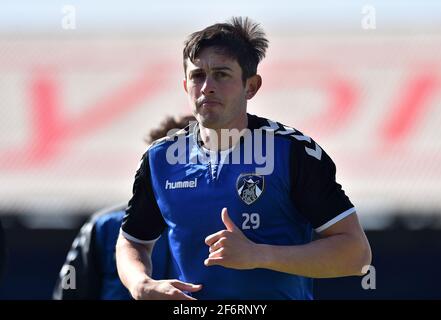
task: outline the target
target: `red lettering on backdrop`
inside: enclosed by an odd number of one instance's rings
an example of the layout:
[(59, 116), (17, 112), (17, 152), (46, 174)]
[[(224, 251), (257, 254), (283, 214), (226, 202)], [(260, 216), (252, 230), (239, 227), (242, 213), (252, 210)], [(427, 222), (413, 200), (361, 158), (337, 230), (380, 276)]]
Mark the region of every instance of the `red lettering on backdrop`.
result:
[[(324, 65), (318, 62), (286, 62), (276, 63), (266, 66), (268, 77), (264, 78), (264, 82), (265, 89), (269, 89), (269, 92), (288, 88), (293, 92), (307, 88), (313, 88), (318, 93), (324, 94), (327, 98), (325, 104), (319, 113), (312, 115), (310, 118), (302, 120), (302, 123), (290, 124), (314, 133), (315, 137), (326, 134), (328, 137), (340, 130), (344, 130), (346, 125), (348, 124), (356, 109), (358, 101), (358, 94), (357, 85), (353, 79), (349, 80), (341, 75), (335, 70), (328, 65)], [(293, 105), (292, 108), (306, 108), (309, 106), (297, 106)]]
[[(327, 93), (328, 100), (318, 114), (312, 116), (301, 123), (297, 124), (299, 128), (304, 128), (308, 131), (314, 132), (315, 137), (326, 134), (328, 138), (340, 130), (345, 130), (356, 109), (359, 97), (357, 87), (353, 80), (349, 80), (339, 76), (337, 72), (326, 66), (315, 62), (307, 63), (297, 62), (299, 63), (280, 63), (268, 65), (268, 71), (271, 71), (269, 79), (263, 82), (270, 92), (278, 89), (291, 88), (291, 90), (308, 87), (316, 88), (317, 92)], [(379, 132), (379, 151), (388, 153), (391, 145), (405, 142), (412, 132), (423, 120), (428, 111), (429, 101), (439, 89), (439, 79), (434, 71), (430, 70), (410, 79), (406, 86), (396, 93), (390, 92), (397, 95), (396, 103), (387, 106), (387, 100), (381, 107), (385, 116), (376, 120), (372, 125), (373, 132)], [(292, 106), (301, 108), (305, 106)]]
[[(159, 64), (154, 66), (140, 77), (132, 81), (89, 107), (81, 115), (68, 119), (63, 111), (59, 82), (47, 72), (39, 71), (31, 80), (30, 92), (31, 102), (31, 131), (28, 141), (15, 149), (3, 151), (0, 156), (0, 169), (15, 169), (30, 168), (46, 164), (58, 156), (73, 140), (86, 136), (111, 123), (117, 118), (139, 106), (141, 101), (151, 98), (163, 88), (168, 74), (167, 64)], [(285, 63), (267, 65), (267, 76), (264, 80), (265, 89), (271, 92), (286, 88), (294, 89), (312, 87), (328, 96), (328, 101), (319, 113), (301, 123), (299, 127), (308, 129), (316, 136), (325, 133), (328, 137), (339, 130), (344, 130), (354, 114), (359, 97), (356, 83), (340, 76), (331, 69), (319, 64)], [(390, 107), (384, 104), (385, 117), (372, 124), (373, 128), (380, 128), (379, 133), (383, 151), (387, 151), (389, 146), (406, 140), (427, 112), (429, 100), (439, 88), (439, 79), (431, 71), (412, 78), (398, 95), (397, 102)], [(306, 70), (308, 75), (304, 77)]]
[(423, 120), (423, 116), (427, 113), (427, 109), (429, 105), (428, 101), (437, 90), (438, 80), (435, 74), (421, 74), (411, 79), (401, 92), (395, 104), (391, 106), (391, 111), (384, 122), (381, 127), (381, 140), (385, 145), (383, 150), (387, 150), (387, 145), (395, 144), (400, 142), (404, 142), (406, 138), (410, 135), (413, 129)]
[(340, 130), (344, 130), (356, 108), (356, 104), (358, 99), (358, 95), (354, 84), (345, 79), (334, 77), (329, 79), (321, 86), (329, 98), (328, 102), (320, 113), (314, 116), (306, 121), (305, 127), (315, 133), (330, 136)]
[(31, 101), (30, 105), (31, 109), (31, 132), (27, 141), (24, 145), (12, 150), (5, 150), (0, 157), (0, 169), (17, 169), (30, 168), (46, 164), (60, 154), (61, 150), (67, 148), (73, 139), (77, 139), (86, 136), (103, 127), (110, 124), (116, 119), (140, 106), (140, 102), (150, 99), (163, 88), (168, 75), (167, 64), (159, 64), (143, 71), (142, 75), (85, 109), (83, 113), (73, 118), (67, 118), (63, 112), (63, 106), (60, 95), (59, 82), (47, 72), (39, 71), (31, 80), (30, 93)]

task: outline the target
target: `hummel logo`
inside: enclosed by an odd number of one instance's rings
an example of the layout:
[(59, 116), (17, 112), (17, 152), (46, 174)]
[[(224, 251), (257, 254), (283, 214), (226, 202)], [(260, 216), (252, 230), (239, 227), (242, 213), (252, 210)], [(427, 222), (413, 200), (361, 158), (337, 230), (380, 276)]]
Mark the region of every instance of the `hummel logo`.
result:
[(195, 180), (186, 181), (182, 181), (170, 182), (167, 180), (166, 181), (165, 189), (172, 189), (191, 188), (196, 188), (197, 186), (197, 178), (193, 179)]

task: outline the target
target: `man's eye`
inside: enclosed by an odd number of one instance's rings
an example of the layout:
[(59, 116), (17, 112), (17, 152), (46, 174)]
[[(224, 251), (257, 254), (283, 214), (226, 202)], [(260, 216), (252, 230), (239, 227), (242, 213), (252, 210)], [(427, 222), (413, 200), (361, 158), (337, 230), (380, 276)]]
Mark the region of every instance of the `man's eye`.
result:
[(225, 72), (216, 72), (215, 74), (216, 78), (222, 79), (228, 77), (229, 75)]
[(203, 80), (205, 77), (205, 75), (201, 73), (199, 73), (191, 75), (191, 79), (197, 81)]

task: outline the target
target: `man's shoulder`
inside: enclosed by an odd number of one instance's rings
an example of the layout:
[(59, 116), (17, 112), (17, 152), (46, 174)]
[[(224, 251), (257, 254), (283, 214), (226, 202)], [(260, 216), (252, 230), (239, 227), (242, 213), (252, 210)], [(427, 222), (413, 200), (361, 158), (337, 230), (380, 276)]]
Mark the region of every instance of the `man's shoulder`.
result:
[(124, 216), (126, 207), (127, 207), (127, 203), (122, 203), (120, 204), (108, 207), (98, 211), (94, 214), (92, 218), (97, 222), (102, 223), (106, 223), (109, 221), (118, 221), (122, 220), (123, 216)]
[(277, 121), (266, 118), (253, 115), (249, 115), (250, 129), (259, 129), (264, 130), (273, 134), (276, 141), (282, 141), (286, 144), (291, 146), (294, 150), (302, 150), (302, 152), (319, 160), (321, 160), (323, 151), (321, 147), (308, 135), (305, 134), (301, 131), (295, 128)]
[(275, 136), (282, 137), (294, 138), (294, 135), (300, 135), (304, 136), (302, 132), (293, 127), (271, 119), (267, 118), (249, 114), (248, 117), (249, 124), (248, 128), (252, 130), (256, 129), (274, 133)]
[(82, 229), (83, 232), (92, 232), (92, 230), (98, 230), (105, 229), (111, 227), (121, 225), (122, 221), (125, 214), (125, 210), (127, 206), (127, 203), (122, 203), (116, 205), (107, 207), (95, 212), (83, 226)]

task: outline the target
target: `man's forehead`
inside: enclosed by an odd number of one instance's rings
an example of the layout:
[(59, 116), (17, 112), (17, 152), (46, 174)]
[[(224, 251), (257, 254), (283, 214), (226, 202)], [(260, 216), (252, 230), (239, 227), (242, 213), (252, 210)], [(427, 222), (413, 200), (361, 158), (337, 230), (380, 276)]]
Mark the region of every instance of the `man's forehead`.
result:
[(197, 69), (202, 69), (206, 70), (222, 68), (228, 68), (233, 70), (240, 67), (235, 59), (220, 53), (216, 52), (212, 50), (206, 49), (201, 52), (193, 61), (187, 58), (187, 70), (190, 71)]

